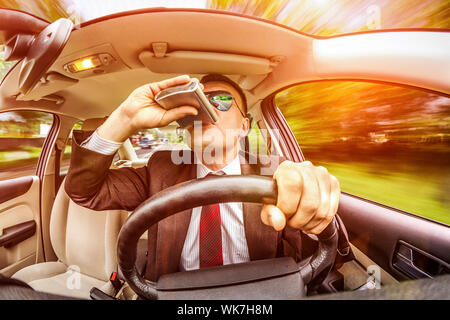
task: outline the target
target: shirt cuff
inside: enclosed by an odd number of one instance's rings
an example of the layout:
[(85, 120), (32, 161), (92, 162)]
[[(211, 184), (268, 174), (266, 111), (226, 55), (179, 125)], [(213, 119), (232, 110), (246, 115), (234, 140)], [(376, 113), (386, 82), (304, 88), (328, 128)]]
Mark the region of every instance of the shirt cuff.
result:
[(81, 143), (80, 146), (90, 150), (96, 152), (106, 155), (111, 155), (117, 152), (117, 151), (123, 143), (111, 141), (100, 137), (95, 130), (94, 133)]

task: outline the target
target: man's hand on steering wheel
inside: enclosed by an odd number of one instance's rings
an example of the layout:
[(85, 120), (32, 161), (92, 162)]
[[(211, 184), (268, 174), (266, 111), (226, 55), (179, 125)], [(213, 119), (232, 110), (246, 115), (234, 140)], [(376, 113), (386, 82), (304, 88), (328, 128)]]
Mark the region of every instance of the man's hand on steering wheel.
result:
[(271, 226), (278, 231), (282, 230), (286, 224), (294, 228), (302, 230), (305, 233), (320, 234), (333, 219), (337, 211), (339, 202), (340, 192), (340, 186), (338, 180), (323, 167), (315, 167), (311, 162), (307, 161), (296, 163), (289, 161), (285, 161), (278, 166), (274, 176), (277, 184), (278, 192), (277, 201), (276, 205), (264, 205), (261, 214), (261, 218), (264, 224)]

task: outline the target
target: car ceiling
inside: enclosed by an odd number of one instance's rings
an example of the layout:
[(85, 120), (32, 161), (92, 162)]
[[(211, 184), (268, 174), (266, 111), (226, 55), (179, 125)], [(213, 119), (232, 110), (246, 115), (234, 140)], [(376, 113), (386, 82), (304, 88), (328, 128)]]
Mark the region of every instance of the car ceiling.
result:
[[(75, 27), (65, 47), (48, 72), (55, 72), (79, 81), (60, 87), (55, 84), (57, 96), (64, 98), (65, 102), (60, 105), (46, 100), (34, 101), (16, 101), (19, 90), (17, 86), (20, 67), (20, 61), (9, 73), (0, 87), (1, 109), (6, 110), (30, 108), (49, 111), (82, 119), (102, 117), (109, 115), (137, 86), (183, 74), (200, 77), (205, 73), (205, 65), (200, 72), (186, 64), (179, 64), (179, 73), (173, 70), (153, 72), (145, 66), (138, 56), (144, 51), (153, 52), (152, 43), (163, 42), (168, 44), (167, 52), (180, 51), (232, 54), (269, 61), (271, 71), (267, 74), (246, 74), (248, 68), (240, 68), (229, 57), (218, 62), (210, 62), (206, 68), (209, 72), (215, 72), (217, 68), (243, 86), (250, 106), (258, 106), (260, 101), (275, 91), (298, 82), (337, 78), (362, 78), (380, 80), (397, 80), (401, 83), (417, 84), (427, 88), (450, 92), (450, 78), (437, 83), (435, 77), (425, 76), (423, 70), (442, 70), (441, 60), (445, 59), (445, 49), (439, 58), (435, 67), (423, 67), (419, 59), (431, 58), (423, 54), (411, 61), (419, 67), (413, 68), (401, 65), (395, 70), (398, 65), (398, 52), (394, 52), (392, 62), (384, 56), (383, 65), (371, 63), (362, 51), (356, 58), (342, 59), (346, 52), (335, 55), (327, 49), (328, 42), (333, 49), (340, 45), (339, 38), (321, 40), (322, 47), (313, 45), (319, 38), (306, 35), (284, 26), (260, 19), (222, 11), (191, 9), (176, 9), (156, 8), (112, 15), (84, 23), (80, 28)], [(113, 68), (102, 74), (89, 72), (71, 74), (62, 67), (72, 60), (107, 51), (116, 61)], [(431, 39), (420, 34), (424, 41), (442, 41), (442, 38)], [(415, 72), (419, 78), (411, 80), (407, 72)], [(356, 35), (363, 44), (367, 36), (377, 38), (369, 35)], [(356, 66), (351, 65), (348, 61), (356, 61)], [(382, 33), (377, 41), (384, 41)], [(399, 43), (392, 36), (392, 43)], [(339, 66), (350, 69), (342, 71)], [(365, 71), (369, 67), (378, 69)], [(446, 40), (450, 33), (445, 33)], [(384, 68), (383, 73), (377, 71)]]

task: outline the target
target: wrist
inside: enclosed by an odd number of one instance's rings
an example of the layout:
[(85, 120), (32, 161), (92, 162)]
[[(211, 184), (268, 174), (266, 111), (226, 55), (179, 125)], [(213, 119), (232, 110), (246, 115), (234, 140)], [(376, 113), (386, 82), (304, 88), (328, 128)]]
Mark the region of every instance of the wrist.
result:
[(132, 134), (133, 130), (130, 119), (124, 114), (121, 112), (120, 108), (116, 109), (108, 118), (97, 130), (97, 134), (102, 138), (109, 141), (122, 143)]

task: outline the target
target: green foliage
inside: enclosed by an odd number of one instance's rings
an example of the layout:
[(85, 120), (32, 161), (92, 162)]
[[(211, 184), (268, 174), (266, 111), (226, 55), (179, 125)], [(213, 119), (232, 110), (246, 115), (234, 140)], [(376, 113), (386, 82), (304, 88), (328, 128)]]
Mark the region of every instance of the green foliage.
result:
[(253, 121), (251, 128), (251, 129), (248, 134), (249, 148), (250, 153), (257, 154), (264, 154), (264, 155), (268, 154), (267, 150), (267, 146), (265, 141), (261, 133), (258, 125), (254, 122)]
[(411, 172), (391, 172), (388, 167), (384, 168), (377, 168), (368, 163), (357, 162), (355, 163), (345, 163), (323, 162), (317, 161), (315, 164), (324, 166), (334, 175), (339, 178), (341, 188), (347, 192), (381, 203), (445, 223), (450, 225), (450, 180), (442, 177), (443, 172), (437, 168), (431, 168), (435, 170), (426, 170), (426, 175), (419, 171)]
[(0, 151), (0, 171), (4, 171), (20, 167), (37, 163), (41, 151), (41, 147), (22, 146), (17, 148), (17, 150), (5, 151)]

